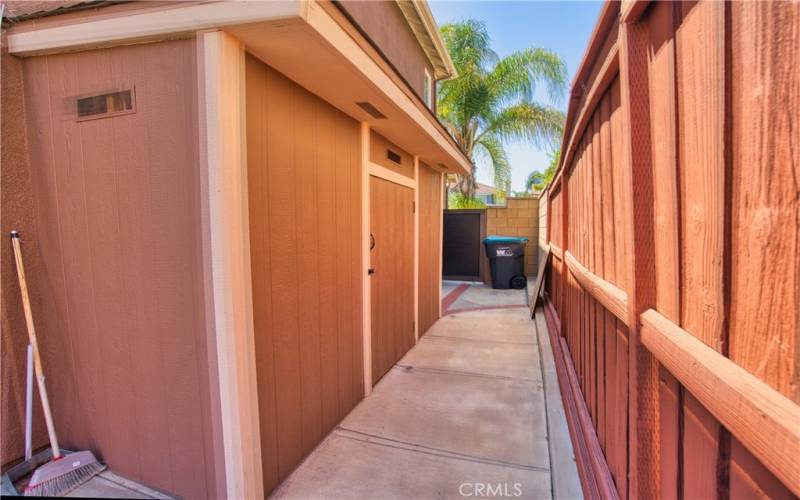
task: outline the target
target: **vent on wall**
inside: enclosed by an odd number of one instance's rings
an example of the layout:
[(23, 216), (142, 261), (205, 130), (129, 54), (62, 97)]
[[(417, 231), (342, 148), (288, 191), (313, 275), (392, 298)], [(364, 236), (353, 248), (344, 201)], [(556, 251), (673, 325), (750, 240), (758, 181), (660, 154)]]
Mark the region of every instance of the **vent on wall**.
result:
[(395, 163), (400, 164), (402, 163), (402, 157), (397, 153), (391, 150), (387, 149), (387, 158), (391, 161)]
[(364, 101), (362, 102), (357, 102), (355, 103), (374, 118), (379, 119), (386, 119), (386, 116), (383, 114), (369, 102)]
[(83, 120), (106, 117), (133, 112), (134, 108), (134, 102), (133, 93), (131, 89), (120, 91), (94, 95), (77, 99), (77, 117), (79, 121)]

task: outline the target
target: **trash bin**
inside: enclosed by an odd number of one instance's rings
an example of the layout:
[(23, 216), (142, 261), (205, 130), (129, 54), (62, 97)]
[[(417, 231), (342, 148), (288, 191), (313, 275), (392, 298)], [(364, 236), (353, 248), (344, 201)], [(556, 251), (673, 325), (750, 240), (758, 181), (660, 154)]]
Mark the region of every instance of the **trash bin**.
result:
[(490, 263), (492, 282), (492, 289), (523, 289), (526, 285), (526, 278), (524, 274), (524, 247), (528, 240), (524, 237), (488, 236), (483, 240)]

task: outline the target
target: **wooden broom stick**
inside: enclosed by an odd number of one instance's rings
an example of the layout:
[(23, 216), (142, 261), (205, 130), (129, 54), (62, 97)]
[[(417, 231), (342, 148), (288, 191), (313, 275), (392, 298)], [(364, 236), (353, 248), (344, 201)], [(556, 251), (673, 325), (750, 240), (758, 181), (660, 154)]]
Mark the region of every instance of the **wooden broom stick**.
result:
[(10, 235), (15, 258), (17, 272), (22, 299), (30, 345), (32, 346), (34, 362), (34, 366), (40, 398), (46, 422), (47, 429), (54, 459), (60, 458), (61, 455), (47, 394), (45, 383), (45, 379), (41, 363), (35, 330), (22, 257), (18, 231), (11, 231)]

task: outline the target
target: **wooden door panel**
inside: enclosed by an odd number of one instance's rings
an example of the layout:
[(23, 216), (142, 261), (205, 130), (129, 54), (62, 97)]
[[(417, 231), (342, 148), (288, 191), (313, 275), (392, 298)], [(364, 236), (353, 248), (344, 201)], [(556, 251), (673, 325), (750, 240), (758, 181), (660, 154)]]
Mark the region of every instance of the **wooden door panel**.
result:
[(413, 235), (413, 190), (376, 177), (370, 177), (370, 228), (374, 244), (370, 254), (370, 267), (375, 271), (371, 276), (371, 329), (372, 373), (373, 385), (414, 345), (413, 268), (414, 244)]

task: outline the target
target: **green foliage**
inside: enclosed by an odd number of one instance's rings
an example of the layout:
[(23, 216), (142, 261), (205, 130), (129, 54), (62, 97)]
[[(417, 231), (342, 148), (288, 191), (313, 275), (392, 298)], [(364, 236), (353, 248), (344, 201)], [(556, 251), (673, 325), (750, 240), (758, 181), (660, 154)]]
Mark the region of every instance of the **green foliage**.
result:
[[(504, 146), (509, 141), (528, 140), (540, 146), (551, 146), (561, 139), (564, 116), (557, 108), (534, 101), (533, 95), (537, 85), (546, 85), (551, 104), (557, 103), (563, 95), (567, 81), (566, 65), (557, 54), (542, 48), (526, 48), (501, 59), (490, 47), (490, 39), (484, 23), (472, 19), (442, 26), (441, 31), (459, 77), (440, 83), (438, 95), (437, 110), (443, 122), (458, 143), (474, 162), (479, 157), (488, 159), (493, 172), (495, 186), (507, 191), (510, 183), (511, 169)], [(475, 193), (474, 171), (472, 176), (460, 179), (456, 188), (469, 198)]]
[(458, 191), (450, 193), (448, 200), (448, 208), (453, 209), (473, 209), (486, 208), (486, 204), (482, 201), (473, 197), (469, 197)]
[(560, 148), (550, 153), (550, 163), (544, 172), (537, 170), (534, 171), (527, 177), (525, 186), (530, 191), (541, 191), (547, 188), (554, 178), (560, 159)]

